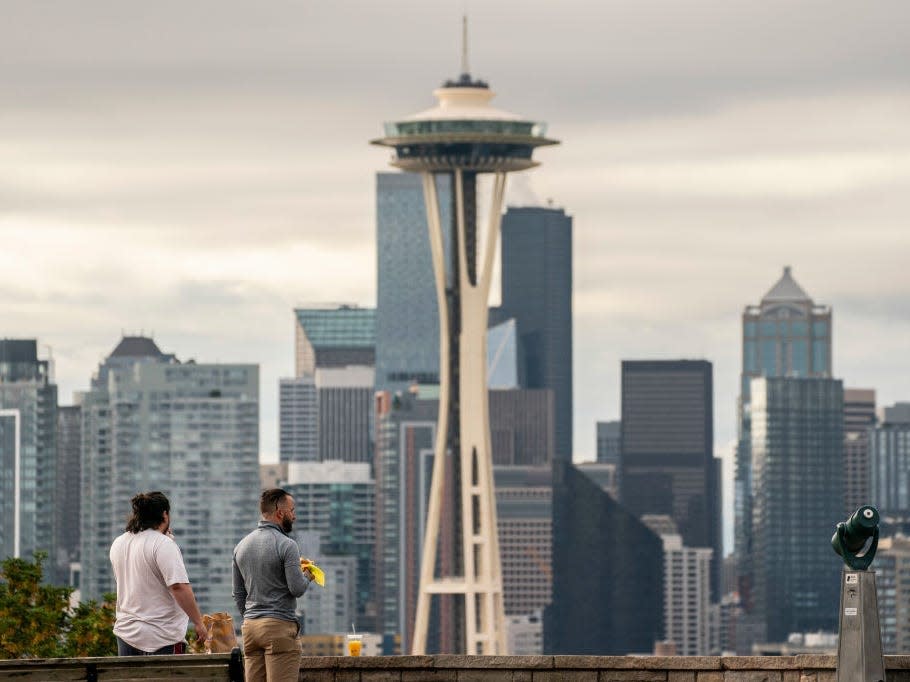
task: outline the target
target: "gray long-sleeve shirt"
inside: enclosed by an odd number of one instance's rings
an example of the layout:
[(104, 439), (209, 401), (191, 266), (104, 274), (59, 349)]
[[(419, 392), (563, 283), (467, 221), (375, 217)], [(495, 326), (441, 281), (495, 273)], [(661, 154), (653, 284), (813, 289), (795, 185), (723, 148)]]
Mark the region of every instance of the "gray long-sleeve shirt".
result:
[(258, 527), (239, 542), (233, 551), (233, 597), (240, 613), (246, 619), (267, 617), (296, 622), (296, 599), (304, 594), (311, 581), (301, 572), (299, 549), (295, 541), (284, 533), (278, 524), (261, 520)]

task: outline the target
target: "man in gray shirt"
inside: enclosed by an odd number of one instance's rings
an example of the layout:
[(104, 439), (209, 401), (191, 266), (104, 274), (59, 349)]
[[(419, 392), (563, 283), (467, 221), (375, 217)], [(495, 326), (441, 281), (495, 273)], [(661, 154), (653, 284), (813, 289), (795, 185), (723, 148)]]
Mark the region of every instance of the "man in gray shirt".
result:
[(261, 519), (257, 528), (242, 539), (233, 551), (233, 596), (243, 620), (242, 631), (245, 665), (245, 679), (249, 682), (294, 682), (298, 679), (300, 648), (297, 639), (299, 627), (295, 612), (296, 599), (304, 594), (313, 577), (309, 569), (301, 571), (299, 549), (295, 541), (289, 537), (295, 518), (295, 501), (285, 490), (276, 488), (265, 490), (260, 497)]

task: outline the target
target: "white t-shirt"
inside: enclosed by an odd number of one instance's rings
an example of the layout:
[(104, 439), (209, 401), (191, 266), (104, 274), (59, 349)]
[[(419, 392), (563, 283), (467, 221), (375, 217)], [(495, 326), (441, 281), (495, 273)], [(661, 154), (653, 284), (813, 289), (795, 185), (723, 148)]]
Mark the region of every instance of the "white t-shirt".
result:
[(116, 621), (113, 634), (132, 646), (146, 652), (153, 652), (163, 647), (184, 641), (189, 619), (177, 603), (169, 589), (171, 585), (189, 582), (180, 549), (171, 538), (154, 529), (148, 529), (138, 533), (125, 532), (111, 543), (110, 555), (117, 587)]

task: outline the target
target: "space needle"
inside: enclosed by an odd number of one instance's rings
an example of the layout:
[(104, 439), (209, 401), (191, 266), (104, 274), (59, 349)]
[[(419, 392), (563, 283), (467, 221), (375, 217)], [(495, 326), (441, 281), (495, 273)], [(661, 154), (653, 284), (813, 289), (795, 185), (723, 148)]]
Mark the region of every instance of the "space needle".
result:
[[(421, 172), (438, 305), (440, 337), (440, 390), (434, 461), (422, 551), (419, 591), (411, 650), (415, 656), (426, 653), (432, 595), (439, 595), (440, 630), (454, 653), (506, 655), (503, 585), (497, 529), (488, 405), (486, 340), (490, 284), (501, 219), (507, 174), (539, 165), (532, 157), (535, 148), (559, 143), (546, 137), (546, 125), (494, 108), (490, 103), (494, 96), (487, 83), (470, 76), (467, 59), (467, 20), (463, 24), (462, 74), (432, 92), (438, 101), (433, 108), (384, 125), (385, 135), (371, 143), (393, 149), (391, 165), (409, 172)], [(485, 229), (478, 233), (478, 181), (480, 174), (491, 174), (492, 188)], [(451, 225), (443, 229), (437, 189), (438, 177), (446, 176), (452, 192)]]

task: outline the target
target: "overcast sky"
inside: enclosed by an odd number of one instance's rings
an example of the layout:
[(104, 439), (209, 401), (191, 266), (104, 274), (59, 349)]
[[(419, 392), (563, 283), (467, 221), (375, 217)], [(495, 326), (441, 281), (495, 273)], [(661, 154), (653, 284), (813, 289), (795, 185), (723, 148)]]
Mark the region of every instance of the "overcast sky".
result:
[(277, 378), (293, 374), (293, 306), (322, 301), (375, 304), (375, 172), (386, 168), (388, 154), (366, 143), (381, 133), (381, 122), (429, 107), (432, 89), (459, 72), (461, 13), (471, 13), (470, 71), (491, 83), (501, 108), (549, 122), (549, 133), (563, 144), (537, 152), (543, 166), (512, 181), (510, 201), (523, 204), (552, 200), (575, 217), (575, 459), (594, 457), (594, 421), (619, 416), (619, 361), (646, 358), (706, 358), (714, 363), (716, 446), (726, 453), (734, 433), (742, 306), (758, 302), (788, 264), (810, 296), (834, 309), (834, 369), (848, 386), (876, 388), (882, 405), (910, 396), (910, 2), (861, 3), (768, 0), (660, 2), (488, 0), (480, 3), (399, 0), (347, 2), (235, 1), (5, 0), (0, 30), (0, 275), (3, 337), (36, 337), (53, 351), (62, 403), (68, 403), (124, 333), (151, 333), (164, 351), (200, 361), (253, 362), (261, 365), (262, 458), (277, 458)]

